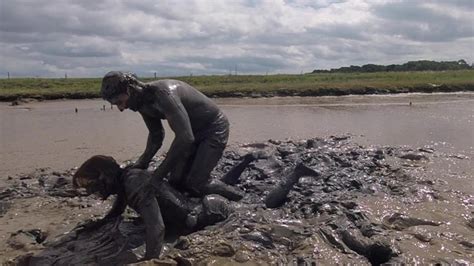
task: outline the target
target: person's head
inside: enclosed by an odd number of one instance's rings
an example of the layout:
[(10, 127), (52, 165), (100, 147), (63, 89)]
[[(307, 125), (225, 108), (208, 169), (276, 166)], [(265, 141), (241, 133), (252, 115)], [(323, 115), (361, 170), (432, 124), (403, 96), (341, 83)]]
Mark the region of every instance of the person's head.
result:
[(106, 74), (102, 80), (101, 93), (102, 98), (106, 100), (112, 104), (117, 106), (120, 111), (122, 111), (129, 108), (136, 111), (135, 100), (130, 99), (132, 95), (135, 91), (136, 87), (139, 83), (135, 74), (127, 72), (111, 71)]
[(123, 171), (117, 163), (112, 157), (100, 155), (95, 155), (83, 163), (76, 172), (73, 177), (73, 186), (77, 188), (80, 187), (85, 188), (88, 194), (96, 193), (105, 199), (112, 194), (116, 194), (118, 191), (118, 179), (122, 172)]

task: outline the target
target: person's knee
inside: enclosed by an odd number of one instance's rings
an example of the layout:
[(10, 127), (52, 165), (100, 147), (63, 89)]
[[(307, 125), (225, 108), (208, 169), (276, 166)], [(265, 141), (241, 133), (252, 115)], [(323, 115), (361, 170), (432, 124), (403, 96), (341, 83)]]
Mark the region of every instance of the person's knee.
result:
[(198, 216), (196, 225), (199, 229), (209, 225), (211, 225), (224, 220), (228, 218), (228, 216), (232, 213), (233, 209), (232, 204), (225, 198), (219, 195), (213, 195), (208, 195), (203, 198), (202, 202), (201, 211)]
[(201, 196), (206, 195), (205, 190), (206, 190), (206, 186), (210, 183), (211, 179), (210, 174), (205, 171), (191, 171), (185, 179), (183, 184), (186, 190), (197, 196)]
[(197, 197), (201, 197), (206, 195), (206, 186), (208, 182), (197, 183), (193, 182), (186, 182), (185, 187), (188, 192), (193, 196)]

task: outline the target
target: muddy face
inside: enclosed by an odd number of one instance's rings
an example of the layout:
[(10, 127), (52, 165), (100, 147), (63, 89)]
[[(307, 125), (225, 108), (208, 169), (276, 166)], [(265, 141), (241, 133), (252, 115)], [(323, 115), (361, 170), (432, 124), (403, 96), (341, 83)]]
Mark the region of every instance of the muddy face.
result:
[(118, 109), (122, 112), (129, 107), (128, 106), (129, 95), (125, 93), (122, 93), (108, 100), (112, 105), (116, 105)]

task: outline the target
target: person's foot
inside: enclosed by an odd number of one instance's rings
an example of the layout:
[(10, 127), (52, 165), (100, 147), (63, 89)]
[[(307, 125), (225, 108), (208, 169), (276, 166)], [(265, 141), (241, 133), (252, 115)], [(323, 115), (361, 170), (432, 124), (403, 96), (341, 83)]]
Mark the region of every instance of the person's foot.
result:
[(238, 201), (243, 198), (244, 194), (244, 192), (238, 188), (228, 185), (223, 182), (219, 180), (212, 180), (212, 181), (204, 186), (202, 190), (202, 194), (206, 195), (215, 194), (220, 195), (230, 200), (234, 201)]

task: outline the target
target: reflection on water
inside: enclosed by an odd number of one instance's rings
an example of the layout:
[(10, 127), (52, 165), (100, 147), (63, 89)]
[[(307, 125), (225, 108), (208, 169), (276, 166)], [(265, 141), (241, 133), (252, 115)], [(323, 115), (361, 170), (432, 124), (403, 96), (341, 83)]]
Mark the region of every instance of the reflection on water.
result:
[[(342, 134), (351, 134), (361, 144), (424, 146), (430, 145), (438, 149), (465, 154), (472, 157), (474, 142), (474, 94), (470, 93), (452, 94), (415, 94), (388, 96), (299, 97), (242, 99), (216, 99), (229, 118), (231, 125), (230, 144), (288, 138), (293, 139)], [(139, 115), (130, 111), (120, 112), (106, 104), (106, 111), (101, 110), (105, 102), (101, 100), (69, 100), (25, 104), (21, 106), (12, 107), (4, 103), (0, 106), (1, 129), (0, 134), (1, 146), (0, 175), (25, 172), (32, 168), (45, 167), (56, 169), (72, 168), (93, 154), (109, 154), (122, 161), (139, 156), (143, 150), (146, 142), (147, 131)], [(166, 137), (163, 151), (168, 149), (173, 133), (166, 127)], [(78, 107), (78, 114), (73, 109)]]

